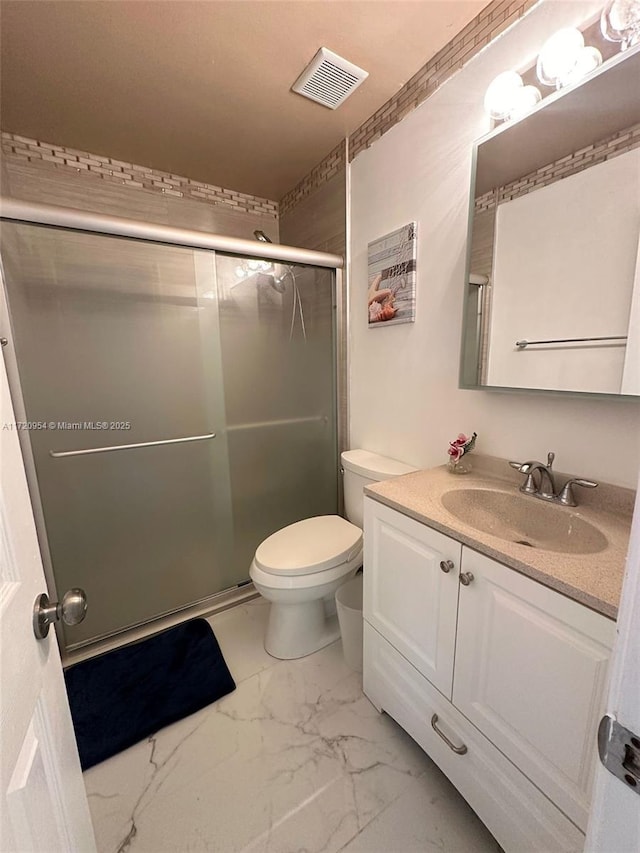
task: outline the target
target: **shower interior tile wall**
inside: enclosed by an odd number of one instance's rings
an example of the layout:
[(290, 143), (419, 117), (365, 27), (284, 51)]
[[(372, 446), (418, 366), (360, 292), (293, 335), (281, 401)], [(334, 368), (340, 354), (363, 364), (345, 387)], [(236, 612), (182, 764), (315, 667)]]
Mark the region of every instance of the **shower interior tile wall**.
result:
[(76, 174), (84, 172), (121, 185), (137, 188), (143, 188), (176, 197), (189, 197), (227, 206), (250, 213), (261, 213), (276, 218), (278, 214), (278, 202), (204, 183), (188, 178), (88, 152), (84, 152), (2, 131), (2, 153), (11, 158), (28, 162), (40, 161)]
[(210, 618), (237, 687), (234, 693), (84, 773), (99, 853), (203, 850), (230, 853), (237, 851), (329, 853), (421, 853), (500, 852), (497, 843), (450, 783), (415, 742), (387, 716), (379, 714), (362, 693), (361, 677), (345, 666), (340, 641), (299, 661), (277, 661), (266, 654), (262, 645), (269, 604), (260, 599)]
[(262, 230), (275, 242), (279, 242), (277, 202), (206, 184), (186, 178), (90, 153), (77, 151), (2, 132), (2, 195), (26, 201), (49, 204), (143, 221), (253, 240), (253, 231)]

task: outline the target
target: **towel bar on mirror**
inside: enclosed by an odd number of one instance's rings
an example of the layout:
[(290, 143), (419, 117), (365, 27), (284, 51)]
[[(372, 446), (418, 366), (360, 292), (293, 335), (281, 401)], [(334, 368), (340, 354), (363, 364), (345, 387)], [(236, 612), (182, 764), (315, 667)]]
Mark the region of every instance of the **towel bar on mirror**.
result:
[(609, 341), (627, 341), (627, 336), (601, 336), (599, 337), (592, 337), (574, 338), (562, 339), (536, 340), (530, 341), (526, 339), (520, 340), (515, 342), (516, 347), (521, 350), (525, 349), (529, 346), (551, 344), (574, 343), (596, 342)]

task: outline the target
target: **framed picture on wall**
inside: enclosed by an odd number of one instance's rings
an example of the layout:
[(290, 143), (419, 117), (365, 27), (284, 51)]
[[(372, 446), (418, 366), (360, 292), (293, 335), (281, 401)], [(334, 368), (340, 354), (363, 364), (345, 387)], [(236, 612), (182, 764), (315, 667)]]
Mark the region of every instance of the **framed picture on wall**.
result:
[(368, 324), (370, 328), (414, 322), (415, 318), (417, 243), (417, 229), (415, 221), (404, 226), (368, 244)]

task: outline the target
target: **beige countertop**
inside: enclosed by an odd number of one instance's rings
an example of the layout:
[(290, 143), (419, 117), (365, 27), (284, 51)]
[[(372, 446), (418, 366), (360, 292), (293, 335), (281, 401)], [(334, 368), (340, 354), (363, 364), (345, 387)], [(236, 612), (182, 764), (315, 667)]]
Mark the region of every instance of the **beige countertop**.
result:
[[(443, 505), (441, 499), (446, 492), (458, 489), (488, 489), (517, 494), (522, 475), (510, 469), (506, 460), (473, 454), (474, 471), (465, 475), (454, 475), (444, 466), (405, 475), (368, 486), (364, 491), (368, 496), (441, 532), (523, 574), (612, 619), (616, 618), (620, 597), (635, 495), (632, 490), (603, 484), (592, 490), (575, 489), (580, 506), (573, 508), (551, 505), (554, 511), (576, 515), (597, 527), (606, 537), (607, 543), (603, 549), (593, 553), (574, 554), (529, 547), (474, 528), (449, 512)], [(562, 484), (567, 476), (559, 473), (556, 480)], [(542, 503), (532, 496), (522, 498), (537, 503)]]

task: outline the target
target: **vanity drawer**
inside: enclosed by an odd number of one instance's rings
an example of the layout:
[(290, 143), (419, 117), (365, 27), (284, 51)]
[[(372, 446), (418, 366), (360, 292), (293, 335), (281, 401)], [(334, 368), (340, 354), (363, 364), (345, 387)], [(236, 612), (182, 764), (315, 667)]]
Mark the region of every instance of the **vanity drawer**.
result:
[[(392, 646), (371, 625), (364, 623), (364, 692), (377, 708), (386, 712), (402, 726), (430, 756), (470, 804), (507, 853), (530, 853), (583, 850), (584, 835), (436, 689)], [(457, 754), (434, 729), (431, 722), (437, 714), (437, 726), (455, 747), (467, 746), (466, 754)]]

